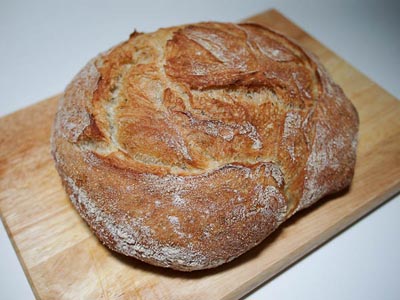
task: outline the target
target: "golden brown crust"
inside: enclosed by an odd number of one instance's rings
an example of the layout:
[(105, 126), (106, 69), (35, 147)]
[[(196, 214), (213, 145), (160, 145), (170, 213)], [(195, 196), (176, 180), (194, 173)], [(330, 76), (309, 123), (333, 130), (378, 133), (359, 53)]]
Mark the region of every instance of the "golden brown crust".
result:
[(285, 37), (259, 25), (251, 24), (201, 23), (159, 30), (149, 34), (132, 33), (129, 40), (96, 57), (78, 74), (67, 88), (59, 105), (52, 137), (52, 152), (63, 183), (74, 205), (102, 242), (114, 250), (156, 265), (187, 271), (214, 267), (235, 258), (259, 243), (295, 212), (310, 205), (325, 195), (344, 188), (350, 183), (354, 169), (358, 127), (358, 117), (354, 107), (316, 59)]

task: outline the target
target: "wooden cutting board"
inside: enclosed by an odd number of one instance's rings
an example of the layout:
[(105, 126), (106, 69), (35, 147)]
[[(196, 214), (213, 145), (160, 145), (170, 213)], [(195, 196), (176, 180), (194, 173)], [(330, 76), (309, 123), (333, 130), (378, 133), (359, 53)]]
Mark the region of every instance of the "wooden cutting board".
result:
[(213, 270), (184, 273), (154, 267), (111, 252), (100, 244), (71, 205), (64, 192), (50, 156), (49, 143), (50, 128), (56, 108), (57, 96), (43, 101), (0, 119), (0, 209), (3, 220), (30, 283), (37, 298), (45, 299), (236, 299), (247, 293), (326, 241), (389, 198), (400, 190), (400, 104), (396, 99), (288, 20), (276, 11), (272, 10), (248, 19), (269, 26), (292, 37), (302, 45), (316, 53), (356, 106), (361, 119), (360, 140), (355, 177), (350, 190), (322, 201), (314, 207), (298, 214), (260, 245), (231, 263)]

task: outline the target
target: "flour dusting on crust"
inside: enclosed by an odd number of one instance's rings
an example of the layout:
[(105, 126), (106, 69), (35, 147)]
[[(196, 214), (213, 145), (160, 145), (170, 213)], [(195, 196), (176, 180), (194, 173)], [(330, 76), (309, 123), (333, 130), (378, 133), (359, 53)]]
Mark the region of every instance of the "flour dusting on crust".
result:
[[(205, 265), (207, 259), (205, 255), (190, 250), (190, 247), (185, 248), (179, 247), (175, 247), (171, 245), (162, 245), (151, 237), (151, 229), (146, 226), (141, 226), (141, 219), (125, 220), (117, 220), (105, 213), (99, 208), (95, 204), (88, 196), (84, 189), (77, 186), (72, 178), (65, 177), (67, 185), (72, 191), (70, 198), (72, 202), (78, 210), (84, 216), (86, 221), (91, 221), (93, 227), (104, 228), (116, 243), (113, 247), (119, 252), (129, 256), (134, 255), (140, 255), (144, 259), (151, 258), (156, 260), (159, 264), (164, 265), (179, 264), (194, 268)], [(171, 216), (170, 220), (175, 226), (179, 226), (179, 222), (176, 217)], [(142, 239), (146, 239), (146, 247), (141, 243)]]
[(261, 242), (295, 212), (311, 205), (324, 196), (344, 188), (350, 184), (354, 171), (358, 126), (358, 116), (353, 106), (315, 57), (282, 35), (256, 24), (235, 24), (208, 22), (161, 29), (148, 35), (134, 32), (129, 39), (90, 61), (70, 83), (60, 100), (51, 140), (52, 152), (58, 171), (73, 204), (101, 241), (112, 250), (160, 266), (186, 271), (211, 268), (232, 260)]

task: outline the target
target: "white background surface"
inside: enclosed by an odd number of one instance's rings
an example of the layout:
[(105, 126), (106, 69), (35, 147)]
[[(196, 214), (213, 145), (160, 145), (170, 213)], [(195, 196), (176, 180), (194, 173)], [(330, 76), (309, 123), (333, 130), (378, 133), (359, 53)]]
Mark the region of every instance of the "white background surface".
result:
[[(4, 115), (62, 91), (73, 76), (91, 57), (128, 37), (135, 28), (141, 31), (151, 31), (161, 27), (204, 20), (237, 21), (272, 7), (276, 8), (395, 96), (400, 99), (400, 1), (394, 1), (236, 1), (199, 0), (194, 2), (182, 1), (13, 1), (0, 0), (0, 116)], [(400, 195), (387, 203), (267, 283), (246, 298), (250, 299), (400, 299)], [(33, 299), (32, 293), (3, 227), (0, 225), (0, 299)]]

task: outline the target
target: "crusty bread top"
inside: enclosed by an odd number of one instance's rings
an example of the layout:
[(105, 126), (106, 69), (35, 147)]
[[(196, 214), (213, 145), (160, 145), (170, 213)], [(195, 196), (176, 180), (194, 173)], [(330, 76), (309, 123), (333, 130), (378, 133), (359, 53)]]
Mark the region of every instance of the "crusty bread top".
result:
[[(129, 40), (98, 56), (86, 66), (67, 88), (60, 104), (53, 134), (53, 151), (59, 171), (72, 198), (83, 198), (91, 204), (80, 204), (79, 210), (103, 242), (115, 250), (156, 264), (187, 270), (213, 266), (233, 258), (258, 243), (282, 222), (295, 212), (310, 205), (325, 195), (341, 189), (350, 183), (354, 169), (358, 126), (358, 118), (354, 107), (316, 59), (284, 36), (255, 24), (200, 23), (191, 25), (162, 29), (150, 34), (133, 33)], [(140, 220), (141, 228), (149, 228), (147, 233), (140, 232), (143, 245), (188, 247), (197, 253), (213, 253), (198, 265), (171, 259), (164, 262), (140, 250), (118, 248), (118, 234), (113, 235), (107, 225), (88, 212), (88, 205), (96, 205), (97, 214), (105, 214), (116, 227), (115, 219), (123, 217), (124, 227), (139, 227), (127, 221)]]

